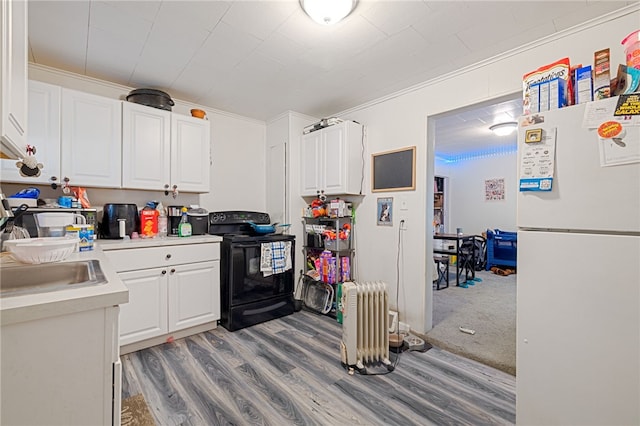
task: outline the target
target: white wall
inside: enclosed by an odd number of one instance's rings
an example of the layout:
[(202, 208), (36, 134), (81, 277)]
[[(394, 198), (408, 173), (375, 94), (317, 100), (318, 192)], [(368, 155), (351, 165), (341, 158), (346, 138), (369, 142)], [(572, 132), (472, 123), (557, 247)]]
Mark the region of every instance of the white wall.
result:
[[(487, 229), (499, 229), (507, 231), (516, 231), (517, 152), (464, 160), (446, 164), (436, 161), (435, 166), (435, 175), (448, 177), (446, 192), (445, 196), (448, 197), (447, 207), (449, 223), (448, 230), (453, 233), (459, 226), (466, 233), (479, 235)], [(505, 178), (505, 200), (499, 201), (484, 201), (485, 179)]]
[[(190, 115), (190, 109), (197, 108), (205, 110), (211, 123), (211, 144), (212, 166), (210, 177), (211, 191), (206, 194), (180, 193), (176, 199), (164, 195), (163, 191), (122, 190), (89, 188), (88, 193), (93, 206), (99, 208), (107, 202), (134, 203), (141, 207), (149, 200), (157, 200), (166, 205), (199, 204), (210, 211), (242, 209), (264, 211), (266, 207), (265, 188), (265, 123), (222, 111), (174, 99), (176, 104), (172, 111), (179, 114)], [(30, 63), (28, 78), (115, 99), (123, 99), (133, 88), (119, 85), (109, 82)], [(53, 190), (48, 187), (38, 186), (42, 190), (41, 197), (54, 198), (62, 194), (60, 189)], [(3, 190), (7, 195), (27, 185), (3, 184)]]
[[(344, 119), (352, 119), (365, 124), (367, 133), (367, 154), (417, 145), (417, 187), (415, 191), (370, 194), (370, 186), (366, 185), (365, 196), (357, 212), (358, 241), (356, 248), (361, 280), (383, 280), (390, 284), (390, 296), (394, 305), (396, 294), (396, 248), (398, 244), (398, 221), (406, 218), (409, 232), (403, 232), (399, 301), (400, 317), (420, 334), (432, 328), (431, 313), (432, 293), (431, 288), (432, 262), (428, 262), (432, 252), (431, 207), (433, 203), (433, 167), (424, 166), (433, 163), (433, 139), (427, 144), (427, 134), (434, 131), (427, 126), (427, 117), (504, 96), (521, 90), (521, 75), (565, 56), (570, 56), (572, 63), (592, 63), (593, 52), (604, 47), (611, 47), (611, 60), (613, 64), (624, 63), (623, 49), (619, 42), (628, 34), (637, 29), (640, 15), (636, 4), (622, 11), (562, 33), (562, 37), (551, 37), (442, 77), (395, 95), (336, 114)], [(377, 227), (375, 221), (376, 199), (380, 196), (394, 196), (396, 220), (393, 227)], [(370, 169), (365, 166), (365, 182), (370, 182)], [(406, 203), (407, 211), (398, 211), (399, 202)]]

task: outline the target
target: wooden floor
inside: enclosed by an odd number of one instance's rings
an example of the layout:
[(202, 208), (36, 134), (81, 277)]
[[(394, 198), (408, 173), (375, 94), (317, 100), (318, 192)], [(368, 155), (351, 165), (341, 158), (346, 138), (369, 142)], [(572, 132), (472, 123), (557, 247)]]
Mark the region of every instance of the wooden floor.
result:
[(142, 392), (158, 425), (215, 425), (219, 424), (302, 425), (448, 425), (515, 424), (515, 378), (505, 373), (435, 348), (423, 352), (404, 352), (392, 374), (376, 376), (349, 375), (340, 363), (340, 348), (341, 326), (332, 319), (302, 310), (292, 315), (231, 333), (222, 328), (129, 354), (123, 356), (123, 399)]

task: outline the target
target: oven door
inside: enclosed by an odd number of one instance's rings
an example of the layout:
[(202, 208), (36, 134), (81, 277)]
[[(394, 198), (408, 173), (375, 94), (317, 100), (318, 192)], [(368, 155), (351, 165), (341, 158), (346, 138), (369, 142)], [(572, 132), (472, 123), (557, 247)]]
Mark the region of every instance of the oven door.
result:
[[(230, 245), (230, 270), (228, 275), (229, 287), (230, 305), (235, 306), (273, 298), (293, 293), (293, 268), (284, 272), (266, 276), (260, 269), (261, 261), (261, 243), (257, 241), (250, 242), (235, 242)], [(291, 258), (292, 265), (294, 249), (292, 241)]]

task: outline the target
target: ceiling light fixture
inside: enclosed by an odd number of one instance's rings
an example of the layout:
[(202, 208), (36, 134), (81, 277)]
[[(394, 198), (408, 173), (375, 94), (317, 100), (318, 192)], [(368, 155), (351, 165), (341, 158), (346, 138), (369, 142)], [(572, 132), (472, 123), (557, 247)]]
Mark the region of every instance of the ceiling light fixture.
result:
[(302, 8), (308, 16), (316, 22), (322, 25), (333, 25), (340, 21), (350, 14), (354, 9), (357, 3), (357, 0), (299, 0)]
[(502, 123), (498, 123), (491, 126), (488, 128), (492, 131), (498, 136), (504, 136), (508, 135), (512, 133), (516, 130), (518, 125), (517, 122), (506, 122)]

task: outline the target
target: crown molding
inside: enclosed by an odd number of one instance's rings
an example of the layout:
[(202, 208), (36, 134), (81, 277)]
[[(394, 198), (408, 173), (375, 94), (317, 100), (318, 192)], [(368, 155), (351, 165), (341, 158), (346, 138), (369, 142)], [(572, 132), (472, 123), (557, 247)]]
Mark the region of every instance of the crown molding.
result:
[(558, 32), (499, 54), (462, 68), (425, 81), (385, 96), (373, 100), (349, 109), (337, 113), (336, 116), (344, 116), (385, 102), (422, 89), (444, 82), (448, 80), (502, 60), (550, 43), (593, 27), (619, 18), (636, 12), (640, 11), (640, 1), (617, 10), (592, 19)]
[[(29, 70), (33, 69), (60, 76), (61, 77), (71, 78), (84, 81), (92, 84), (101, 86), (110, 89), (118, 90), (127, 93), (135, 88), (104, 80), (84, 75), (71, 72), (48, 66), (31, 62), (27, 62)], [(196, 108), (205, 110), (208, 115), (216, 114), (256, 124), (265, 125), (265, 121), (260, 120), (244, 116), (230, 112), (217, 109), (204, 105), (178, 99), (173, 99), (175, 103), (188, 108)]]

